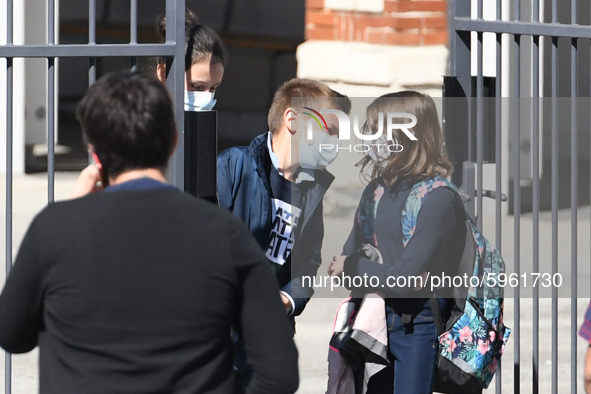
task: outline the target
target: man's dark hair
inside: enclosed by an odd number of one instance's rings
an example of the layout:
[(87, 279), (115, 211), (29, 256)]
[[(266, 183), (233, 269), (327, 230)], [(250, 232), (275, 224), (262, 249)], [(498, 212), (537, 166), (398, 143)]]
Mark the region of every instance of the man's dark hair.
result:
[(78, 105), (76, 115), (87, 141), (92, 144), (107, 176), (114, 177), (126, 171), (137, 169), (152, 168), (165, 169), (176, 140), (176, 127), (171, 99), (165, 86), (153, 76), (135, 72), (118, 72), (105, 75), (91, 87)]

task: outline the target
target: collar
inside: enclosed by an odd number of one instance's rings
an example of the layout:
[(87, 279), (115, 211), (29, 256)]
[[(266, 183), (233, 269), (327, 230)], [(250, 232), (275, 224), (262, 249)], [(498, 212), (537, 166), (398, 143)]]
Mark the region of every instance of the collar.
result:
[[(279, 160), (277, 156), (272, 149), (272, 133), (269, 131), (267, 134), (267, 146), (272, 165), (278, 171), (281, 176), (284, 174), (279, 170)], [(306, 181), (315, 181), (314, 171), (309, 169), (305, 169), (299, 168), (299, 169), (295, 178), (295, 183), (297, 184)]]

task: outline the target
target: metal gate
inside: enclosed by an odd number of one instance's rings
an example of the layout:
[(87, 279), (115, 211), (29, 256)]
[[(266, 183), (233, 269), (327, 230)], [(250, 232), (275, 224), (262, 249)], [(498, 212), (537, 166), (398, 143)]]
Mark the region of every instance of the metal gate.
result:
[[(491, 230), (484, 232), (496, 245), (508, 263), (507, 273), (514, 273), (520, 278), (545, 271), (555, 279), (567, 272), (570, 278), (559, 286), (551, 285), (551, 293), (540, 294), (540, 288), (517, 286), (506, 300), (506, 317), (512, 319), (513, 334), (507, 347), (513, 349), (513, 359), (507, 353), (503, 360), (504, 374), (498, 373), (494, 383), (496, 393), (511, 392), (582, 392), (583, 360), (576, 355), (588, 345), (577, 342), (577, 332), (589, 295), (589, 258), (579, 260), (578, 255), (588, 255), (588, 246), (579, 249), (578, 242), (590, 243), (586, 214), (589, 202), (589, 148), (590, 45), (591, 35), (589, 1), (571, 0), (448, 0), (450, 43), (450, 76), (445, 79), (444, 94), (447, 105), (444, 110), (446, 137), (458, 172), (454, 179), (473, 200), (466, 206), (474, 212), (479, 226)], [(482, 197), (492, 197), (495, 201), (487, 222), (486, 200)], [(492, 191), (484, 190), (487, 180)], [(510, 196), (503, 204), (504, 193)], [(548, 356), (540, 357), (540, 349)]]
[[(130, 42), (126, 44), (97, 44), (96, 37), (96, 0), (89, 0), (88, 19), (88, 44), (80, 45), (61, 45), (55, 42), (55, 0), (49, 0), (47, 4), (47, 45), (14, 45), (13, 22), (13, 0), (7, 0), (7, 8), (1, 12), (6, 12), (7, 20), (7, 44), (0, 46), (0, 58), (6, 59), (6, 101), (7, 105), (6, 118), (6, 161), (5, 266), (7, 276), (12, 267), (12, 260), (13, 158), (13, 58), (39, 58), (46, 59), (48, 72), (46, 105), (47, 111), (48, 181), (48, 203), (52, 203), (54, 199), (55, 145), (54, 123), (56, 110), (55, 93), (55, 60), (61, 57), (88, 58), (88, 75), (89, 85), (93, 84), (96, 78), (96, 59), (104, 56), (130, 58), (130, 68), (136, 68), (137, 57), (166, 57), (172, 60), (167, 85), (174, 99), (176, 124), (182, 137), (184, 128), (183, 94), (184, 86), (185, 0), (166, 0), (167, 30), (166, 42), (162, 44), (139, 44), (137, 38), (137, 20), (138, 0), (130, 0)], [(177, 150), (169, 165), (169, 178), (177, 187), (184, 187), (184, 138), (179, 138)], [(5, 357), (5, 393), (11, 393), (12, 380), (11, 355), (7, 353)]]

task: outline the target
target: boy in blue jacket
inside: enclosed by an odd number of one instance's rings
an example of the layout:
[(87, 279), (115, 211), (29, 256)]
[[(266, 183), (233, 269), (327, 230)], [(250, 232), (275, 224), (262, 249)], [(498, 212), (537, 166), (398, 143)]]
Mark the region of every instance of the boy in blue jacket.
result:
[[(314, 140), (307, 140), (305, 131), (307, 118), (303, 113), (303, 107), (313, 107), (317, 110), (336, 109), (348, 114), (351, 106), (349, 99), (316, 80), (295, 78), (282, 85), (276, 93), (268, 115), (269, 132), (260, 135), (254, 139), (248, 147), (233, 147), (223, 152), (218, 158), (217, 170), (218, 176), (217, 184), (219, 203), (244, 221), (265, 253), (279, 284), (282, 301), (292, 319), (302, 313), (314, 290), (301, 282), (304, 276), (314, 277), (321, 262), (321, 248), (324, 234), (322, 198), (334, 178), (325, 168), (338, 154), (338, 120), (334, 114), (324, 114), (325, 126), (321, 131), (315, 131)], [(298, 98), (298, 107), (292, 106), (292, 98)], [(242, 370), (244, 366), (236, 365), (237, 370)], [(324, 149), (319, 149), (319, 143), (323, 143)], [(325, 149), (331, 145), (334, 149)]]

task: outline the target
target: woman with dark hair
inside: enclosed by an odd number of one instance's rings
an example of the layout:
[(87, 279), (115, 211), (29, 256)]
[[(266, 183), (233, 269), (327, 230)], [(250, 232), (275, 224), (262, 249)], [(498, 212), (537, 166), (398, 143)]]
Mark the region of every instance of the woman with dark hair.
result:
[[(185, 111), (200, 111), (211, 110), (216, 102), (214, 98), (215, 92), (221, 83), (223, 77), (227, 59), (227, 52), (220, 37), (211, 29), (198, 23), (198, 17), (190, 10), (185, 8)], [(157, 62), (156, 73), (159, 80), (165, 83), (167, 74), (165, 57), (160, 57)], [(159, 36), (166, 40), (166, 16), (163, 11), (158, 18), (157, 27)]]
[[(465, 239), (464, 212), (451, 191), (445, 187), (444, 178), (452, 174), (453, 167), (446, 154), (436, 107), (431, 97), (412, 91), (402, 91), (377, 98), (367, 109), (367, 120), (364, 126), (364, 134), (381, 134), (371, 145), (367, 155), (361, 162), (362, 168), (371, 179), (362, 196), (356, 216), (354, 226), (340, 256), (334, 258), (329, 267), (329, 273), (334, 276), (359, 277), (371, 277), (373, 283), (367, 287), (354, 289), (355, 297), (378, 291), (384, 297), (388, 347), (388, 356), (391, 366), (370, 380), (367, 393), (422, 394), (432, 393), (435, 377), (438, 343), (436, 326), (429, 300), (433, 295), (431, 289), (420, 286), (429, 273), (433, 276), (456, 271)], [(416, 217), (411, 217), (408, 224), (402, 219), (410, 217), (405, 213), (407, 197), (417, 191), (429, 194)], [(416, 116), (416, 125), (406, 128), (417, 140), (411, 139), (403, 130), (395, 129), (386, 133), (387, 125), (410, 123), (401, 114)], [(436, 298), (444, 322), (449, 315), (452, 305), (447, 298)], [(368, 244), (377, 250), (379, 258), (371, 258), (364, 252)], [(432, 192), (415, 186), (419, 183), (431, 182)], [(437, 297), (450, 297), (447, 293), (437, 291)], [(393, 114), (401, 118), (388, 119)]]

